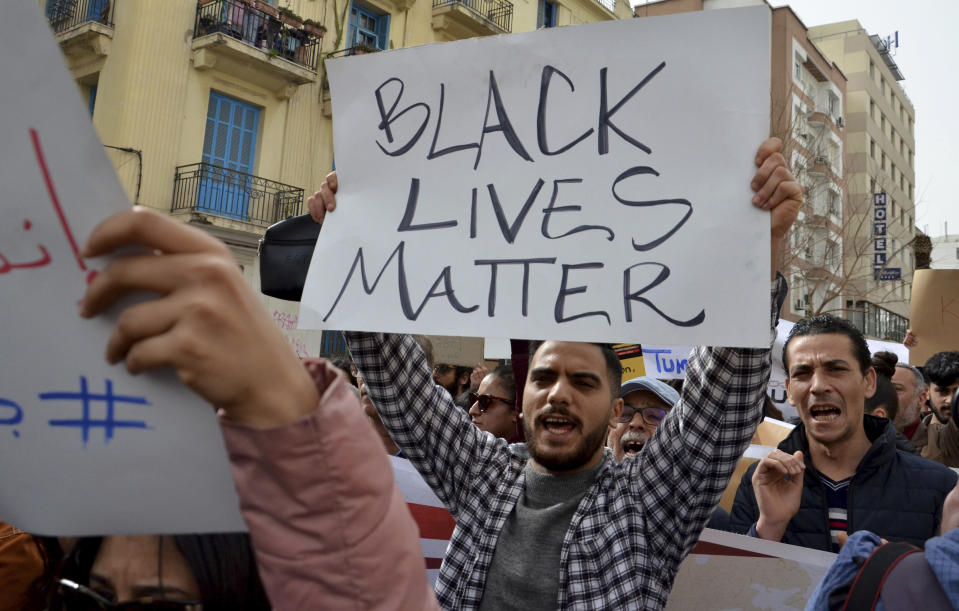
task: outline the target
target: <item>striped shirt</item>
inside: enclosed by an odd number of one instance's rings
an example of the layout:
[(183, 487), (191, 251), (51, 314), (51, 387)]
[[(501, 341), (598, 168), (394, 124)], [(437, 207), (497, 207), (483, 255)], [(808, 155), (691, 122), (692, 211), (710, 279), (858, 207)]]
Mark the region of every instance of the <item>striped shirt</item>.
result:
[(825, 489), (828, 509), (828, 520), (833, 551), (838, 553), (840, 548), (838, 537), (839, 532), (846, 533), (848, 528), (847, 517), (847, 507), (848, 491), (852, 480), (852, 476), (837, 482), (820, 473), (819, 478)]

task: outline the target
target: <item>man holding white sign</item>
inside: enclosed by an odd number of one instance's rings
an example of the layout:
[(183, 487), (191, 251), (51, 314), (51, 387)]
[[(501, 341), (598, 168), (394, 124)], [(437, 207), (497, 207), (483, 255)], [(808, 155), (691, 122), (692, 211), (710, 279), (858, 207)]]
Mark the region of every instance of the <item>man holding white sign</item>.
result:
[[(349, 331), (347, 338), (353, 358), (392, 437), (458, 521), (436, 587), (441, 606), (458, 609), (662, 608), (679, 565), (698, 538), (761, 418), (765, 387), (770, 371), (770, 349), (698, 348), (691, 356), (682, 397), (638, 458), (618, 464), (602, 443), (621, 411), (619, 360), (608, 347), (590, 343), (544, 342), (534, 350), (524, 391), (522, 421), (528, 443), (510, 445), (476, 429), (443, 389), (434, 384), (423, 354), (409, 336)], [(801, 205), (802, 189), (788, 171), (778, 139), (770, 139), (759, 148), (754, 161), (759, 168), (751, 184), (755, 207), (771, 211), (771, 257), (773, 261)], [(336, 174), (331, 174), (321, 191), (309, 200), (311, 212), (318, 221), (335, 208)], [(779, 276), (772, 285), (770, 344), (785, 288)]]

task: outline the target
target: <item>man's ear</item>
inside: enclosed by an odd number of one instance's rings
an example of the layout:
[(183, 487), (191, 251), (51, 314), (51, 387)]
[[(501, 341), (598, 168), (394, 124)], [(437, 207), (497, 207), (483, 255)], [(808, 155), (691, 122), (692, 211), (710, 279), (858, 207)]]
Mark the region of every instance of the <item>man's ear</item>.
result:
[(793, 399), (790, 392), (790, 381), (788, 377), (785, 380), (785, 386), (787, 398), (789, 404), (794, 407), (798, 407), (796, 403)]
[(871, 398), (875, 393), (877, 382), (877, 375), (875, 369), (871, 367), (869, 367), (865, 374), (864, 378), (866, 383), (865, 392), (864, 396), (867, 398)]
[(884, 418), (889, 418), (886, 412), (885, 408), (881, 407), (874, 409), (871, 415)]
[(624, 402), (622, 398), (616, 398), (612, 403), (612, 409), (610, 415), (609, 423), (608, 424), (609, 428), (614, 428), (618, 423), (619, 418), (622, 413)]

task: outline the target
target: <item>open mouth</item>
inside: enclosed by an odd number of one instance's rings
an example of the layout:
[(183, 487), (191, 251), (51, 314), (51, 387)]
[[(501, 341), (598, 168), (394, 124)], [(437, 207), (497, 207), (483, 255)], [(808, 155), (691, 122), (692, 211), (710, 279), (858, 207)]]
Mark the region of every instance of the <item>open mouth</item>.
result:
[(621, 445), (623, 452), (628, 456), (635, 456), (639, 454), (645, 445), (645, 441), (637, 440), (628, 440), (622, 442)]
[(810, 409), (810, 414), (813, 420), (817, 422), (830, 422), (841, 416), (841, 411), (839, 408), (831, 406), (817, 406)]
[(575, 422), (568, 418), (560, 415), (551, 415), (542, 419), (542, 423), (545, 429), (550, 433), (556, 435), (564, 435), (573, 431), (576, 427)]

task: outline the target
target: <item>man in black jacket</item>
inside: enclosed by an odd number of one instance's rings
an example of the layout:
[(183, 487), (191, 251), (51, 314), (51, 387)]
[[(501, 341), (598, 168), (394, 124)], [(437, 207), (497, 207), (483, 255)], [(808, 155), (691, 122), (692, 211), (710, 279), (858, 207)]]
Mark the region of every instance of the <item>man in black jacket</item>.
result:
[(876, 373), (870, 365), (869, 349), (862, 335), (847, 321), (827, 315), (802, 320), (793, 327), (783, 349), (783, 361), (787, 376), (787, 397), (799, 413), (802, 422), (773, 452), (746, 471), (738, 490), (731, 518), (731, 529), (765, 539), (829, 551), (838, 550), (838, 533), (867, 529), (889, 540), (902, 540), (919, 545), (938, 532), (943, 500), (956, 483), (956, 473), (936, 463), (896, 450), (895, 429), (887, 420), (864, 415), (864, 402), (875, 390)]

